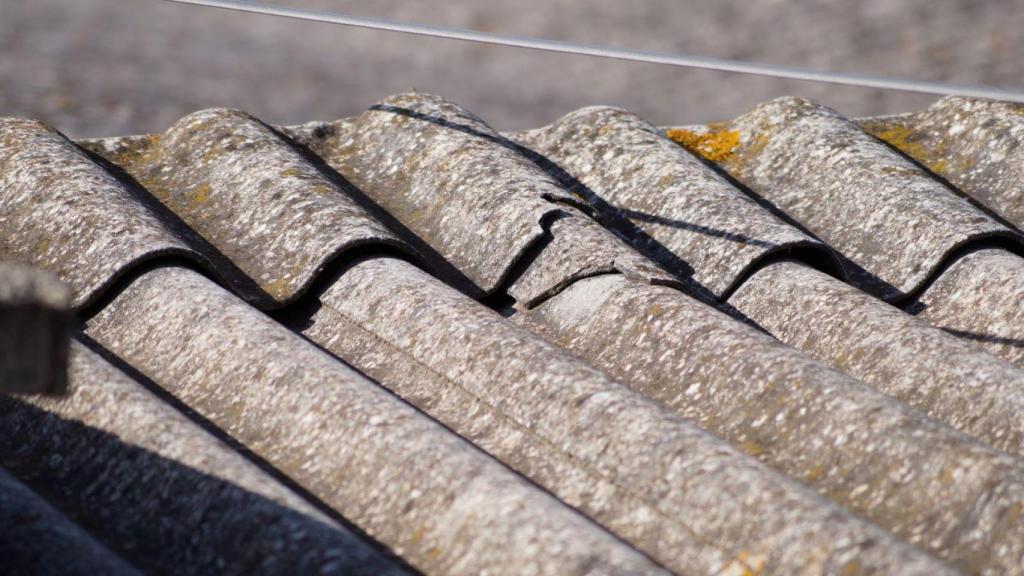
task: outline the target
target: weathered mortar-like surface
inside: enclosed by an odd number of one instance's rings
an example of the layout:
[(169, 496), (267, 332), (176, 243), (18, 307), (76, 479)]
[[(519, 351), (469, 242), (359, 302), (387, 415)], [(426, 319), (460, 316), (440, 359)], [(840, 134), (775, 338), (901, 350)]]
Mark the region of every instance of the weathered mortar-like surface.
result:
[(945, 570), (933, 561), (745, 455), (520, 328), (405, 262), (386, 257), (360, 262), (327, 287), (320, 296), (320, 306), (303, 333), (378, 380), (392, 390), (680, 573), (703, 574), (742, 569), (754, 573), (885, 573)]
[(979, 352), (976, 347), (878, 300), (848, 285), (799, 263), (781, 262), (765, 267), (747, 280), (729, 300), (730, 304), (786, 343), (838, 368), (936, 418), (942, 420), (998, 449), (1019, 455), (1024, 451), (1024, 372), (993, 356)]
[(525, 305), (531, 306), (557, 293), (580, 278), (606, 273), (619, 272), (640, 282), (681, 287), (681, 282), (656, 264), (631, 249), (628, 244), (605, 229), (598, 223), (572, 208), (566, 207), (563, 216), (546, 226), (545, 246), (530, 262), (528, 267), (511, 281), (506, 292)]
[(792, 476), (802, 480), (838, 502), (966, 570), (1024, 574), (1024, 524), (1018, 522), (1024, 501), (1024, 467), (1017, 459), (992, 450), (853, 379), (832, 370), (744, 324), (671, 289), (634, 283), (617, 274), (582, 280), (535, 309), (512, 316), (518, 321), (697, 423)]
[(97, 537), (141, 569), (159, 574), (172, 567), (175, 574), (207, 574), (214, 568), (218, 574), (405, 574), (364, 540), (338, 525), (234, 451), (137, 383), (76, 341), (73, 347), (68, 397), (59, 399), (0, 398), (0, 463), (64, 510)]
[(52, 273), (69, 286), (73, 294), (73, 305), (82, 306), (94, 300), (127, 269), (141, 261), (163, 255), (176, 255), (203, 259), (181, 237), (183, 230), (173, 228), (146, 205), (144, 192), (115, 176), (97, 164), (78, 147), (54, 130), (38, 122), (14, 119), (0, 119), (0, 259), (27, 263)]
[(921, 163), (1020, 228), (1024, 226), (1024, 137), (1024, 105), (963, 97), (946, 97), (924, 111), (895, 118), (866, 119), (859, 122), (863, 128)]
[(86, 332), (166, 390), (218, 426), (418, 568), (431, 573), (552, 574), (653, 574), (662, 572), (639, 553), (378, 386), (194, 272), (182, 269), (159, 269), (141, 276), (90, 322)]
[(41, 498), (0, 468), (0, 570), (12, 574), (68, 576), (93, 576), (97, 574), (116, 576), (142, 574), (111, 552)]
[[(498, 287), (529, 247), (544, 237), (541, 221), (565, 209), (564, 203), (577, 205), (581, 202), (519, 152), (516, 146), (467, 111), (434, 95), (406, 94), (388, 98), (325, 139), (307, 141), (310, 147), (443, 257), (471, 282), (474, 294), (488, 293)], [(652, 264), (615, 252), (593, 255), (595, 259), (614, 260), (619, 268), (633, 264), (641, 267), (637, 275), (654, 275), (668, 283), (672, 277)], [(550, 285), (563, 284), (587, 268), (587, 263), (577, 268), (559, 271), (563, 276), (549, 279)]]
[(994, 236), (1017, 238), (1012, 232), (917, 166), (837, 113), (815, 103), (795, 98), (781, 98), (759, 106), (730, 123), (727, 128), (741, 133), (742, 145), (719, 164), (753, 191), (768, 200), (853, 262), (848, 273), (858, 287), (884, 299), (897, 299), (918, 289), (952, 251), (967, 241)]
[(1013, 363), (1020, 368), (1024, 368), (1024, 258), (1000, 249), (982, 249), (966, 255), (952, 264), (933, 285), (921, 295), (913, 309), (920, 310), (918, 317)]
[[(608, 107), (589, 107), (569, 114), (548, 127), (512, 135), (514, 139), (557, 163), (593, 193), (591, 201), (601, 218), (626, 220), (643, 232), (630, 239), (640, 251), (671, 266), (676, 257), (692, 268), (692, 278), (718, 298), (727, 293), (754, 263), (770, 254), (808, 246), (827, 251), (822, 244), (773, 215), (689, 152), (666, 138), (663, 132), (627, 111)], [(727, 146), (717, 157), (731, 153), (734, 148)]]
[(0, 392), (15, 393), (62, 393), (66, 388), (67, 355), (71, 318), (68, 309), (70, 296), (68, 289), (51, 275), (29, 267), (0, 262)]
[(182, 119), (161, 135), (140, 139), (96, 141), (90, 146), (131, 174), (173, 212), (231, 260), (257, 286), (237, 285), (232, 287), (261, 307), (286, 304), (302, 293), (326, 263), (347, 249), (372, 242), (401, 247), (401, 242), (355, 201), (346, 182), (314, 164), (276, 131), (241, 111), (215, 109), (197, 112)]

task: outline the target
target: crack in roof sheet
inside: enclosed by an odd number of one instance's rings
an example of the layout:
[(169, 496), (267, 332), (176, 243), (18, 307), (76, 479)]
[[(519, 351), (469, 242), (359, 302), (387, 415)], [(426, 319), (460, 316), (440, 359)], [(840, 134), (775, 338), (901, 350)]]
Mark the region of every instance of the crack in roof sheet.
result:
[[(588, 189), (585, 193), (600, 217), (625, 218), (639, 230), (631, 239), (638, 249), (675, 269), (682, 266), (690, 269), (694, 280), (718, 297), (728, 292), (757, 261), (772, 253), (787, 252), (797, 247), (812, 247), (821, 250), (831, 257), (827, 247), (800, 230), (778, 219), (693, 155), (664, 137), (661, 131), (625, 110), (607, 107), (589, 107), (570, 113), (548, 127), (515, 134), (511, 137), (557, 163)], [(682, 264), (673, 266), (673, 258), (681, 258)]]

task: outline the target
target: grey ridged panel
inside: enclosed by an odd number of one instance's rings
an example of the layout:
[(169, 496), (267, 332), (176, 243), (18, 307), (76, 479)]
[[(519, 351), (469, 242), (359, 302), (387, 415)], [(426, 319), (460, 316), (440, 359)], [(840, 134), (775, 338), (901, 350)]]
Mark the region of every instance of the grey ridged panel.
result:
[(970, 572), (985, 570), (1017, 574), (1024, 573), (1024, 525), (1017, 521), (1024, 501), (1024, 465), (1014, 457), (992, 450), (856, 380), (832, 370), (760, 332), (671, 289), (639, 284), (617, 274), (582, 280), (536, 308), (512, 317), (707, 429), (899, 535)]
[(23, 262), (53, 273), (70, 287), (75, 307), (90, 304), (122, 274), (142, 261), (169, 255), (201, 258), (181, 236), (182, 231), (171, 226), (152, 209), (153, 200), (147, 200), (145, 192), (111, 173), (58, 132), (38, 122), (14, 119), (0, 119), (0, 259)]
[(729, 292), (753, 265), (771, 255), (801, 247), (812, 247), (827, 253), (826, 247), (798, 229), (782, 221), (682, 147), (666, 138), (664, 132), (625, 110), (607, 107), (589, 107), (568, 114), (550, 126), (513, 135), (514, 139), (555, 162), (586, 187), (597, 212), (606, 218), (623, 218), (640, 231), (630, 236), (633, 243), (641, 251), (681, 272), (688, 272), (694, 280), (718, 298)]
[(544, 224), (546, 234), (540, 245), (544, 247), (528, 261), (528, 265), (509, 280), (508, 293), (525, 306), (530, 307), (559, 292), (581, 278), (607, 273), (619, 272), (633, 279), (646, 283), (681, 287), (682, 283), (678, 279), (632, 249), (628, 244), (605, 229), (598, 223), (573, 208), (565, 207), (555, 220)]
[(465, 277), (460, 286), (480, 295), (495, 290), (525, 252), (545, 235), (540, 221), (561, 208), (557, 201), (577, 203), (570, 193), (516, 150), (514, 145), (467, 111), (434, 95), (407, 94), (388, 98), (331, 135), (308, 142), (312, 149), (420, 238)]
[(660, 574), (664, 572), (627, 545), (372, 382), (198, 274), (188, 270), (164, 268), (142, 275), (87, 325), (88, 334), (232, 436), (419, 569), (430, 573), (555, 574)]
[(824, 106), (796, 98), (782, 98), (761, 105), (730, 123), (728, 128), (740, 132), (742, 144), (719, 164), (728, 172), (852, 261), (848, 274), (857, 286), (884, 299), (895, 300), (919, 289), (952, 251), (972, 240), (994, 237), (1017, 238), (1012, 232), (911, 161), (859, 128), (856, 124)]
[(938, 419), (942, 420), (998, 449), (1019, 455), (1024, 453), (1024, 373), (1005, 361), (980, 351), (976, 347), (816, 270), (795, 262), (781, 262), (767, 266), (750, 277), (729, 300), (730, 304), (786, 343), (846, 372)]
[(1024, 368), (1024, 259), (1017, 255), (1001, 249), (982, 249), (966, 255), (952, 264), (933, 285), (923, 293), (913, 308), (920, 318), (1013, 363), (1020, 368)]
[(76, 341), (72, 349), (69, 395), (64, 398), (0, 398), (0, 462), (71, 515), (81, 525), (135, 565), (149, 573), (208, 574), (215, 566), (217, 574), (406, 574), (362, 538), (345, 529), (122, 372)]
[(945, 571), (937, 563), (712, 436), (529, 333), (407, 263), (386, 257), (359, 262), (324, 289), (315, 313), (303, 333), (612, 530), (679, 573), (702, 574), (747, 570), (752, 573), (895, 573)]
[(403, 244), (352, 197), (350, 185), (287, 140), (281, 133), (241, 111), (212, 109), (185, 116), (161, 135), (119, 141), (115, 139), (94, 142), (90, 146), (132, 175), (173, 212), (221, 252), (251, 280), (232, 287), (260, 306), (272, 307), (287, 303), (299, 296), (328, 262), (346, 250), (366, 244), (385, 244), (402, 249)]
[(1024, 147), (1024, 106), (1018, 104), (960, 97), (946, 97), (923, 111), (898, 117), (860, 120), (862, 127), (921, 163), (1020, 228), (1024, 226)]
[(99, 574), (114, 576), (142, 574), (120, 559), (40, 497), (0, 468), (0, 570), (7, 574), (61, 576), (93, 576)]
[(70, 298), (68, 289), (51, 275), (29, 267), (0, 262), (0, 392), (17, 393), (62, 393), (66, 387), (67, 358), (71, 319), (68, 307)]

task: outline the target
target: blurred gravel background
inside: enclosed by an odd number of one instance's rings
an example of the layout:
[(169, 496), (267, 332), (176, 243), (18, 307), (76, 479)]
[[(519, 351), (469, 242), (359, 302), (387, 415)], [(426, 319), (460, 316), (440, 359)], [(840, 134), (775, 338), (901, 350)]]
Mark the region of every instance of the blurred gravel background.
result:
[[(355, 115), (382, 97), (412, 88), (442, 94), (463, 104), (500, 129), (534, 128), (584, 104), (624, 105), (655, 123), (685, 123), (730, 118), (769, 98), (789, 94), (811, 97), (851, 115), (893, 113), (927, 106), (931, 97), (603, 60), (368, 31), (164, 3), (157, 0), (0, 0), (0, 115), (39, 117), (76, 138), (159, 131), (183, 115), (204, 107), (239, 107), (273, 123), (293, 123)], [(1024, 84), (1024, 2), (1017, 0), (863, 0), (859, 1), (687, 0), (527, 0), (496, 2), (477, 0), (280, 0), (276, 3), (498, 32), (912, 78), (1017, 86)]]

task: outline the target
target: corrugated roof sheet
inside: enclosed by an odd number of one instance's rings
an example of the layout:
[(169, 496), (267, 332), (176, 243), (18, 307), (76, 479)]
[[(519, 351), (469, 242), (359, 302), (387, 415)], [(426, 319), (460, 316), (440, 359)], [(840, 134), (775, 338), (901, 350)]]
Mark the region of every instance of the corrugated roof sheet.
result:
[[(90, 348), (74, 343), (71, 395), (64, 399), (13, 398), (0, 401), (0, 463), (18, 484), (88, 531), (92, 543), (139, 570), (302, 572), (560, 573), (1024, 573), (1024, 479), (1023, 264), (1012, 199), (1017, 182), (998, 179), (1017, 170), (1014, 109), (952, 98), (923, 113), (853, 121), (811, 102), (780, 98), (730, 122), (663, 131), (622, 109), (585, 108), (543, 128), (503, 135), (444, 98), (416, 93), (390, 97), (356, 118), (292, 127), (272, 127), (240, 111), (210, 110), (189, 115), (161, 134), (74, 143), (42, 123), (0, 120), (0, 257), (47, 269), (70, 286)], [(954, 139), (966, 134), (998, 141), (1002, 154)]]

